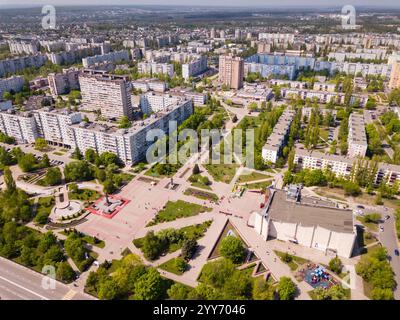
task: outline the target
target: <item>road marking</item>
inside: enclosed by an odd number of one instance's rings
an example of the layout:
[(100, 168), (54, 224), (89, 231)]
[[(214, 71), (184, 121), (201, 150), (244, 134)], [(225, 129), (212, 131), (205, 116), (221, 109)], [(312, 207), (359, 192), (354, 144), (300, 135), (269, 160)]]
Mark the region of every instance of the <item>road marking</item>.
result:
[(61, 299), (64, 300), (72, 300), (72, 299), (76, 294), (77, 293), (73, 290), (71, 290)]
[(0, 275), (0, 279), (1, 279), (17, 287), (27, 291), (28, 292), (37, 296), (41, 298), (42, 299), (46, 300), (50, 300), (50, 299), (43, 296), (33, 291), (18, 284), (12, 281), (1, 276)]

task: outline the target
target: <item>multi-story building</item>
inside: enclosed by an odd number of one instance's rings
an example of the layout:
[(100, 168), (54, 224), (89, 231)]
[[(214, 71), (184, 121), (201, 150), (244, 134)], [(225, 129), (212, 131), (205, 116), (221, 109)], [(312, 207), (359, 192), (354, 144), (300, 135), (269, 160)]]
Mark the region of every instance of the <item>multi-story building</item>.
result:
[(219, 81), (229, 87), (236, 90), (240, 89), (243, 85), (244, 71), (244, 61), (242, 58), (225, 55), (221, 55), (219, 58)]
[(315, 82), (313, 88), (313, 90), (321, 91), (334, 92), (336, 91), (336, 84), (328, 83), (322, 82), (324, 83), (319, 82)]
[(157, 78), (148, 78), (144, 79), (138, 79), (130, 82), (133, 89), (139, 89), (143, 92), (152, 91), (160, 92), (164, 92), (168, 89), (168, 84), (166, 82), (158, 80)]
[(79, 123), (82, 121), (81, 113), (76, 112), (72, 112), (65, 109), (61, 109), (43, 108), (33, 112), (37, 127), (40, 134), (49, 144), (62, 146), (68, 148), (75, 148), (75, 139), (72, 131), (70, 127), (71, 125)]
[[(296, 166), (302, 169), (309, 169), (314, 170), (318, 169), (323, 170), (329, 170), (338, 177), (351, 179), (353, 168), (357, 169), (358, 160), (354, 158), (321, 152), (314, 150), (309, 151), (301, 148), (296, 148), (294, 162)], [(386, 181), (387, 184), (392, 185), (396, 182), (400, 182), (400, 166), (384, 163), (378, 163), (373, 183), (378, 186), (382, 181)]]
[(52, 73), (48, 75), (48, 80), (50, 91), (53, 96), (56, 96), (70, 92), (70, 90), (77, 90), (80, 88), (79, 83), (79, 70), (76, 68), (72, 68), (68, 69), (63, 69), (63, 73)]
[(391, 76), (390, 74), (389, 88), (392, 89), (400, 88), (400, 61), (393, 63), (392, 65)]
[(151, 75), (162, 74), (168, 75), (169, 77), (173, 77), (174, 75), (174, 68), (173, 64), (165, 63), (145, 62), (140, 62), (138, 65), (138, 72), (141, 74), (147, 74)]
[(88, 68), (96, 64), (108, 62), (129, 61), (129, 52), (126, 50), (120, 50), (122, 51), (118, 51), (107, 53), (105, 54), (88, 57), (82, 59), (82, 63), (84, 67), (84, 68)]
[(17, 142), (22, 144), (29, 143), (34, 143), (37, 138), (39, 137), (39, 133), (34, 116), (32, 112), (18, 112), (12, 109), (5, 110), (7, 111), (0, 112), (0, 131), (7, 135), (15, 138)]
[[(303, 89), (281, 88), (281, 92), (282, 98), (287, 99), (294, 97), (299, 97), (304, 100), (306, 99), (315, 100), (320, 103), (327, 103), (332, 102), (342, 104), (345, 102), (345, 94), (343, 93), (334, 92), (318, 91)], [(350, 99), (351, 104), (358, 102), (360, 106), (365, 106), (368, 99), (368, 95), (358, 94), (353, 94)]]
[(185, 80), (189, 79), (192, 76), (196, 76), (206, 71), (207, 69), (207, 57), (205, 56), (193, 56), (191, 61), (182, 65), (182, 75)]
[(305, 89), (307, 88), (307, 84), (306, 82), (296, 81), (287, 80), (277, 79), (270, 79), (269, 82), (271, 86), (281, 86), (298, 89)]
[(47, 56), (44, 54), (35, 54), (37, 55), (32, 55), (24, 57), (2, 60), (0, 62), (0, 77), (3, 77), (8, 74), (12, 74), (18, 71), (20, 71), (26, 68), (31, 67), (35, 67), (37, 68), (43, 66), (47, 60)]
[(14, 92), (18, 92), (22, 90), (24, 83), (24, 77), (20, 76), (12, 76), (12, 77), (4, 79), (0, 79), (0, 99), (2, 98), (4, 93), (7, 92), (13, 91)]
[(360, 73), (363, 77), (368, 76), (380, 76), (386, 79), (390, 79), (391, 70), (392, 66), (387, 64), (371, 64), (361, 63), (339, 62), (332, 62), (330, 70), (332, 74), (334, 72), (339, 72), (348, 74), (352, 74), (356, 75)]
[(103, 124), (82, 122), (71, 126), (74, 133), (76, 146), (83, 152), (90, 148), (100, 153), (107, 151), (114, 153), (123, 161), (128, 164), (135, 163), (144, 159), (149, 148), (154, 142), (154, 140), (148, 139), (147, 135), (150, 130), (157, 129), (161, 129), (166, 135), (169, 131), (169, 121), (176, 121), (178, 125), (193, 113), (193, 106), (191, 100), (185, 101), (175, 101), (167, 106), (161, 111), (156, 112), (146, 119), (142, 121), (133, 122), (132, 127), (128, 129), (119, 129), (116, 127)]
[(271, 133), (262, 149), (262, 158), (267, 162), (276, 163), (280, 155), (281, 151), (285, 144), (288, 134), (290, 130), (290, 127), (295, 115), (295, 110), (286, 109), (280, 117), (274, 128), (272, 133)]
[(30, 54), (34, 55), (38, 53), (39, 51), (39, 42), (35, 41), (36, 40), (32, 40), (30, 41), (10, 41), (8, 42), (10, 51), (12, 54), (18, 54), (16, 55), (23, 54)]
[(361, 114), (351, 113), (348, 124), (348, 156), (352, 158), (357, 157), (365, 157), (368, 145), (365, 131), (365, 127), (364, 116)]
[(143, 113), (148, 114), (154, 113), (166, 110), (170, 106), (176, 103), (182, 99), (170, 94), (162, 94), (153, 92), (149, 92), (140, 96), (140, 107)]
[(119, 118), (125, 115), (132, 119), (132, 106), (130, 90), (130, 84), (127, 76), (123, 76), (108, 74), (102, 71), (84, 70), (79, 77), (79, 82), (81, 90), (82, 100), (82, 104), (90, 110), (101, 110), (102, 117), (111, 118)]
[(258, 43), (257, 48), (257, 52), (261, 54), (266, 53), (270, 53), (271, 51), (271, 44), (267, 42), (263, 41), (262, 41)]

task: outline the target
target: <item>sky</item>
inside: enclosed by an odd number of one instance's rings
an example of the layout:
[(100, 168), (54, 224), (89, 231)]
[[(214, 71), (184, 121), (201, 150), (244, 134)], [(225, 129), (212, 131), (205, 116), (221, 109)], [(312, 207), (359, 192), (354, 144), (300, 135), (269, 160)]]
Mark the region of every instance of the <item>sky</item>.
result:
[(56, 6), (59, 5), (102, 5), (133, 5), (138, 4), (142, 5), (146, 4), (151, 5), (192, 5), (215, 6), (253, 6), (266, 7), (289, 6), (293, 6), (298, 7), (302, 6), (329, 7), (340, 6), (348, 4), (352, 5), (381, 7), (385, 6), (400, 7), (400, 0), (313, 0), (0, 0), (0, 7), (4, 7), (35, 6), (39, 6), (47, 4)]

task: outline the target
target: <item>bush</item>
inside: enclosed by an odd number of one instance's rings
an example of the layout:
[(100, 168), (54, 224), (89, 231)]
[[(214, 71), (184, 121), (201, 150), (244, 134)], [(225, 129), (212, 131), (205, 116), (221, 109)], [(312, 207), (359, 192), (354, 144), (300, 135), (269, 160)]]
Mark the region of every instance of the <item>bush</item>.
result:
[(183, 273), (184, 272), (185, 272), (188, 266), (188, 263), (181, 257), (177, 257), (175, 260), (175, 266), (177, 270)]
[(337, 256), (330, 260), (329, 265), (329, 269), (334, 272), (334, 273), (339, 274), (342, 272), (343, 266), (341, 261), (339, 257), (338, 258)]
[(294, 282), (288, 277), (281, 277), (281, 278), (278, 285), (278, 293), (280, 300), (293, 300), (295, 296), (297, 288)]

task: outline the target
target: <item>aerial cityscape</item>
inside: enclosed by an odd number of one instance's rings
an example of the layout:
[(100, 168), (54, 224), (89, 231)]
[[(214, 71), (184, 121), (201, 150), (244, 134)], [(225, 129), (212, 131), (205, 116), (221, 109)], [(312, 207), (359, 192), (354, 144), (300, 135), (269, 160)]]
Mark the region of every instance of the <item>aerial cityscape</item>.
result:
[[(303, 1), (230, 1), (170, 1), (115, 1), (30, 1), (18, 3), (0, 0), (0, 300), (13, 300), (400, 300), (400, 4), (395, 1)], [(154, 314), (174, 314), (184, 317), (188, 309), (155, 309)], [(223, 312), (243, 315), (246, 311), (239, 304)]]

